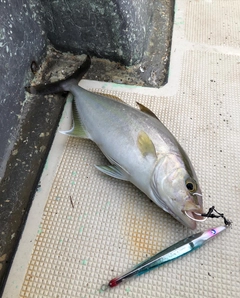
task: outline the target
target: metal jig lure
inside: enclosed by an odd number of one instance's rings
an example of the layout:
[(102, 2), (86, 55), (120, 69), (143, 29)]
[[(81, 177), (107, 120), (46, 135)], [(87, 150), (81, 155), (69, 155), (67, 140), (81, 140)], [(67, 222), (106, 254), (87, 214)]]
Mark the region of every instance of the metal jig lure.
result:
[(199, 232), (184, 239), (180, 241), (166, 249), (160, 252), (139, 264), (134, 268), (125, 274), (119, 277), (112, 279), (107, 285), (103, 285), (101, 288), (102, 292), (108, 288), (112, 288), (118, 285), (124, 281), (130, 278), (135, 276), (139, 276), (166, 263), (178, 258), (204, 245), (207, 241), (226, 229), (229, 225), (225, 226), (221, 226), (214, 228), (208, 230), (203, 232)]

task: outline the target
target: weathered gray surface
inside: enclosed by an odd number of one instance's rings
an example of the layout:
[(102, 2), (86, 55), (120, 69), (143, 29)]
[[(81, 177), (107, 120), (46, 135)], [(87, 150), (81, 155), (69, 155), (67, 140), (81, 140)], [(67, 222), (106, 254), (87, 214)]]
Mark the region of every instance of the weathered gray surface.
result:
[[(116, 61), (117, 63), (103, 62), (98, 59), (93, 60), (93, 67), (89, 73), (89, 78), (110, 81), (118, 83), (159, 86), (165, 82), (170, 48), (171, 30), (171, 21), (173, 14), (173, 0), (108, 0), (77, 0), (42, 1), (32, 0), (0, 0), (0, 72), (1, 76), (0, 101), (0, 134), (1, 138), (0, 147), (0, 297), (6, 275), (10, 266), (32, 198), (36, 189), (41, 172), (56, 129), (64, 102), (60, 96), (55, 96), (49, 101), (42, 97), (25, 97), (24, 86), (28, 85), (32, 77), (30, 66), (32, 61), (41, 62), (46, 53), (47, 31), (51, 42), (60, 49), (77, 53), (89, 53)], [(45, 61), (47, 67), (43, 69), (43, 83), (50, 78), (55, 63), (59, 64), (60, 57), (65, 59), (59, 65), (61, 72), (67, 73), (71, 69), (69, 62), (75, 67), (80, 57), (74, 57), (67, 60), (64, 55), (55, 53), (51, 61), (48, 55)], [(138, 63), (130, 68), (124, 66), (119, 63), (129, 64)]]
[[(5, 1), (1, 0), (0, 5), (0, 72), (1, 76), (0, 95), (0, 134), (1, 138), (0, 147), (0, 248), (0, 293), (4, 278), (9, 267), (19, 234), (20, 225), (25, 212), (26, 207), (29, 203), (29, 198), (37, 173), (31, 172), (33, 169), (26, 160), (26, 155), (30, 161), (29, 153), (34, 149), (29, 150), (29, 143), (25, 142), (25, 147), (21, 146), (26, 139), (19, 139), (20, 129), (24, 127), (31, 129), (36, 117), (32, 117), (32, 123), (25, 122), (25, 114), (29, 110), (25, 104), (25, 96), (24, 87), (26, 82), (30, 77), (30, 65), (32, 60), (40, 61), (45, 51), (46, 41), (46, 36), (43, 34), (39, 10), (38, 0), (33, 0), (29, 1), (25, 0), (11, 0)], [(12, 151), (14, 144), (18, 142), (18, 147)]]
[(99, 57), (103, 57), (108, 59), (121, 62), (126, 65), (130, 65), (140, 62), (144, 52), (149, 33), (150, 25), (154, 8), (154, 0), (82, 0), (60, 0), (56, 1), (42, 0), (41, 1), (45, 9), (46, 23), (46, 29), (50, 40), (57, 49), (71, 51), (77, 54), (89, 53)]
[(172, 30), (174, 14), (174, 0), (159, 0), (154, 2), (155, 7), (153, 13), (152, 18), (152, 22), (150, 30), (150, 35), (147, 43), (145, 52), (141, 62), (141, 70), (139, 73), (139, 75), (146, 86), (160, 87), (167, 83), (168, 75), (168, 71), (170, 55), (172, 35)]
[(0, 133), (1, 137), (0, 148), (0, 179), (2, 178), (3, 172), (10, 152), (16, 139), (19, 126), (22, 116), (23, 107), (25, 98), (24, 89), (25, 83), (29, 77), (31, 60), (40, 61), (45, 51), (46, 38), (42, 30), (41, 19), (39, 13), (39, 6), (38, 1), (34, 0), (29, 1), (25, 0), (18, 1), (14, 0), (5, 1), (1, 0), (0, 5), (0, 71), (1, 77), (0, 100)]
[[(95, 71), (97, 77), (92, 77), (89, 72), (88, 78), (119, 83), (147, 86), (159, 87), (166, 83), (167, 77), (171, 44), (174, 0), (159, 0), (155, 1), (151, 0), (147, 1), (139, 0), (101, 0), (82, 1), (67, 0), (51, 1), (41, 0), (43, 5), (43, 12), (46, 17), (46, 25), (45, 29), (50, 40), (56, 49), (67, 51), (77, 54), (88, 53), (98, 57), (111, 60), (112, 61), (95, 60), (96, 64)], [(113, 61), (123, 63), (118, 65), (114, 64)]]

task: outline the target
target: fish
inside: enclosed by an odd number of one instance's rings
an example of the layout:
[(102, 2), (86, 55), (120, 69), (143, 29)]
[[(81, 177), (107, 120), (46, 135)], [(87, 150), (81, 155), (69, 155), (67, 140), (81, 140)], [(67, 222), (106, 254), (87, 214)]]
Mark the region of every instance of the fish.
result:
[(203, 209), (202, 193), (199, 184), (193, 165), (182, 147), (174, 136), (152, 111), (142, 104), (137, 102), (139, 109), (133, 107), (119, 99), (94, 93), (84, 89), (78, 85), (79, 80), (87, 71), (92, 63), (89, 56), (74, 74), (64, 80), (48, 84), (42, 84), (28, 87), (27, 91), (34, 94), (46, 94), (69, 91), (74, 97), (72, 106), (73, 124), (70, 130), (62, 132), (67, 135), (91, 140), (98, 146), (109, 162), (107, 165), (95, 165), (100, 172), (115, 178), (131, 182), (157, 205), (185, 226), (191, 229), (196, 229), (196, 221), (201, 221)]

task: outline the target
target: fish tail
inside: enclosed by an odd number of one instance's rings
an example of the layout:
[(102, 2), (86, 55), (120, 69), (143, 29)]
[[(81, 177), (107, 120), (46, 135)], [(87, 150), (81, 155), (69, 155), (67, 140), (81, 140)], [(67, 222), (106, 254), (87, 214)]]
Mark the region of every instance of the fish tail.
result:
[(67, 91), (69, 91), (71, 86), (76, 84), (77, 85), (78, 83), (88, 70), (89, 69), (91, 64), (91, 60), (89, 55), (88, 54), (85, 60), (77, 70), (71, 75), (65, 79), (55, 82), (47, 84), (40, 84), (38, 85), (25, 87), (26, 91), (32, 94), (38, 94), (45, 95), (62, 92)]

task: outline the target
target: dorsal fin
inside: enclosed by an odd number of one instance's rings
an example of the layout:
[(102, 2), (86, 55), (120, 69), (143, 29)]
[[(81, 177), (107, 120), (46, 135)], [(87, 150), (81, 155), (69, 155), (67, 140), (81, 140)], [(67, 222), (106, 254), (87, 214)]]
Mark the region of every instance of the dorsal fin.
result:
[(118, 97), (114, 95), (102, 93), (100, 92), (93, 92), (102, 96), (103, 96), (116, 100), (121, 102), (126, 103)]
[(141, 111), (159, 120), (157, 116), (148, 108), (146, 107), (142, 104), (138, 102), (136, 102), (138, 105)]

